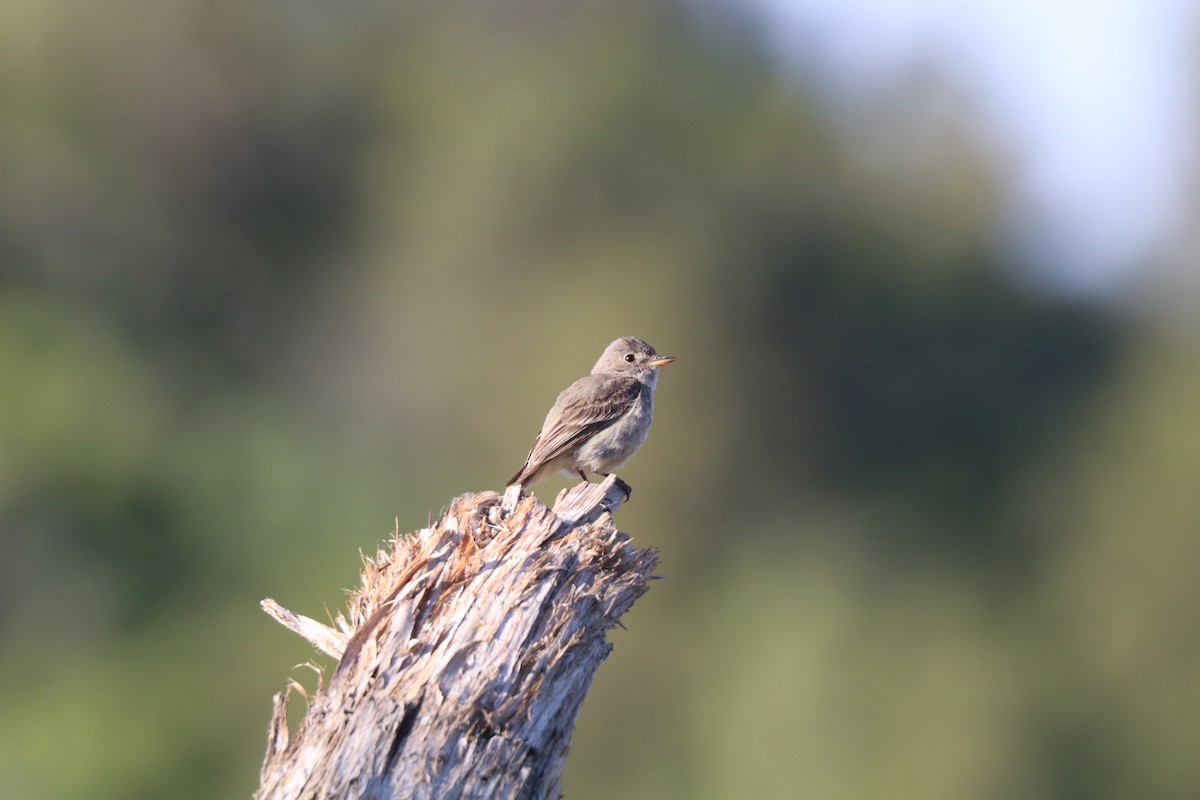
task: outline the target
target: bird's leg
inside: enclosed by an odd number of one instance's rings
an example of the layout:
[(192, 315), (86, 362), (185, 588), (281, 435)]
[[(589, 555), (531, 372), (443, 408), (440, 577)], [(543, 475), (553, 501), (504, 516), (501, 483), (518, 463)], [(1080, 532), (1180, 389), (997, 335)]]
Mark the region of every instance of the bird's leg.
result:
[[(628, 502), (631, 496), (631, 486), (618, 476), (616, 478), (616, 486), (624, 493), (626, 502)], [(609, 477), (610, 473), (600, 473), (605, 477)]]

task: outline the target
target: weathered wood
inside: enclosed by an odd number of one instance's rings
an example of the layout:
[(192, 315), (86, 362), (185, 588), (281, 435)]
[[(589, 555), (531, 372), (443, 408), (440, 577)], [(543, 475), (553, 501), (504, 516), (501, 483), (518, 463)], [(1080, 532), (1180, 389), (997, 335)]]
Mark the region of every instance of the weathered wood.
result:
[(305, 718), (291, 736), (286, 723), (288, 693), (276, 694), (257, 800), (304, 798), (557, 798), (576, 715), (598, 666), (611, 650), (605, 634), (645, 590), (658, 561), (655, 550), (635, 548), (627, 535), (614, 527), (611, 515), (625, 497), (613, 478), (598, 484), (581, 484), (560, 494), (553, 512), (534, 497), (522, 498), (510, 514), (500, 514), (500, 497), (492, 492), (457, 497), (437, 524), (408, 536), (398, 536), (363, 567), (362, 583), (332, 628), (263, 600), (264, 610), (340, 662), (331, 679), (311, 697)]

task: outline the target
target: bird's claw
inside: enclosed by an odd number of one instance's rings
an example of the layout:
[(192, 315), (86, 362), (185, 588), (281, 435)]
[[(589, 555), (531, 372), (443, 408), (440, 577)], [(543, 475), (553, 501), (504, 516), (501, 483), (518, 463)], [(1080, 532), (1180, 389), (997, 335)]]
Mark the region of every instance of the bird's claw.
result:
[(617, 487), (624, 493), (625, 498), (625, 502), (628, 502), (631, 496), (632, 489), (622, 478), (617, 477), (615, 482)]

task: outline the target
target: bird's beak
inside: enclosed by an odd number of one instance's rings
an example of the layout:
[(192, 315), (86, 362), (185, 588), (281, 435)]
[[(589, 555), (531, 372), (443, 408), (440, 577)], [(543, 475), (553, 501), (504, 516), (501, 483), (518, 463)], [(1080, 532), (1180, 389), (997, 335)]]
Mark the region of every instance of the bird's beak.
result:
[(659, 368), (675, 361), (677, 359), (672, 356), (661, 356), (647, 362), (650, 367)]

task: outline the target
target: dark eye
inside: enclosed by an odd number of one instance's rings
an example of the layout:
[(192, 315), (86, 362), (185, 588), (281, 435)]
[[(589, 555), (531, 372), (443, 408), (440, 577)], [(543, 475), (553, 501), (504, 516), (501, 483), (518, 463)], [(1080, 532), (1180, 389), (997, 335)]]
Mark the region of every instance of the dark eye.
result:
[(635, 358), (634, 354), (630, 353), (625, 355), (624, 360), (629, 363), (634, 362)]

